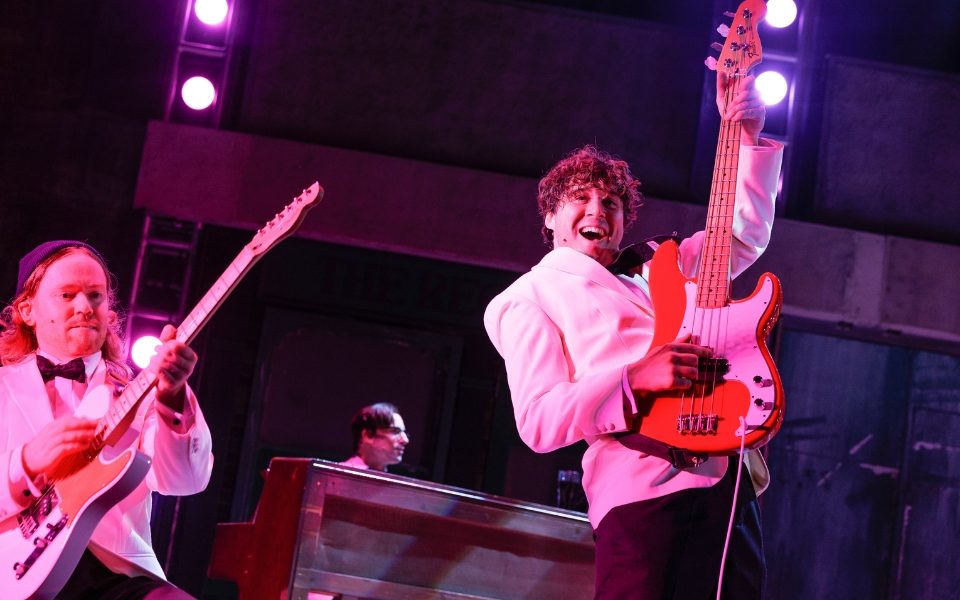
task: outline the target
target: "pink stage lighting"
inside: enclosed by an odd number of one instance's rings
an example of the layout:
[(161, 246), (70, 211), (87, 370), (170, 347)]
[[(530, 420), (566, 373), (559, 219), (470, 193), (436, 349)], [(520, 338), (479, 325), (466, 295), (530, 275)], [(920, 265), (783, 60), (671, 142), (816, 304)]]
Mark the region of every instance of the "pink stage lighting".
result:
[(767, 13), (765, 18), (765, 22), (772, 27), (783, 28), (788, 26), (793, 23), (797, 16), (797, 4), (792, 0), (768, 0), (767, 5)]
[(787, 94), (788, 88), (787, 82), (783, 75), (775, 71), (766, 71), (759, 74), (756, 79), (755, 84), (757, 89), (760, 93), (761, 98), (768, 107), (777, 104), (783, 100)]
[(143, 336), (136, 340), (131, 349), (131, 358), (136, 366), (142, 369), (148, 365), (151, 359), (156, 353), (157, 347), (161, 345), (160, 339), (154, 336)]
[(185, 104), (192, 109), (197, 110), (204, 110), (213, 104), (216, 96), (216, 91), (210, 80), (205, 77), (199, 76), (195, 76), (186, 80), (181, 89), (181, 96)]
[(226, 18), (228, 11), (228, 5), (226, 0), (196, 0), (194, 6), (194, 12), (197, 18), (206, 25), (212, 26), (221, 25)]

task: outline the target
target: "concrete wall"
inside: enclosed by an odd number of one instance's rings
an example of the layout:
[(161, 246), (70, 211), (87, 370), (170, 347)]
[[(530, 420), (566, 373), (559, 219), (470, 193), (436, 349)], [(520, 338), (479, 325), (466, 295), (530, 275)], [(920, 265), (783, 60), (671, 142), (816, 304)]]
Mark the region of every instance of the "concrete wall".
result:
[[(302, 225), (298, 234), (307, 238), (522, 272), (539, 259), (546, 249), (539, 240), (539, 222), (535, 209), (536, 180), (332, 148), (153, 121), (148, 128), (135, 199), (136, 206), (167, 216), (252, 230), (259, 227), (304, 187), (319, 179), (327, 194)], [(960, 247), (779, 219), (769, 250), (737, 283), (734, 297), (748, 294), (761, 271), (775, 272), (784, 284), (785, 315), (892, 335), (907, 335), (952, 345), (960, 342), (960, 314), (954, 301), (960, 294), (960, 279), (951, 265), (960, 264)], [(627, 241), (676, 230), (683, 236), (700, 228), (706, 213), (703, 206), (650, 198)]]

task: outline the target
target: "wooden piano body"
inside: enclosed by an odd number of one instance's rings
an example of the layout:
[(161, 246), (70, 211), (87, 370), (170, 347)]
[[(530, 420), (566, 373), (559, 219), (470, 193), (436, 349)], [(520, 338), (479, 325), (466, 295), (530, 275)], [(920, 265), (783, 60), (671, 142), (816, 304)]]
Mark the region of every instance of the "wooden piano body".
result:
[(211, 577), (237, 581), (241, 600), (381, 599), (385, 600), (564, 599), (593, 598), (593, 533), (585, 515), (384, 473), (359, 470), (313, 459), (273, 458), (253, 523), (218, 523), (209, 573)]

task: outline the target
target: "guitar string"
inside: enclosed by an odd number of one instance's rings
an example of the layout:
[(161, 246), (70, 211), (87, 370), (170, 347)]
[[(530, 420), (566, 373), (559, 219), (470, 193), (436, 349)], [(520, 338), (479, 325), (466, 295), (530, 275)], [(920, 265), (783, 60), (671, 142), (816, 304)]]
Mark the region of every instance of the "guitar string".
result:
[[(726, 388), (718, 384), (722, 378), (716, 356), (725, 357), (729, 354), (727, 345), (730, 313), (728, 306), (730, 295), (730, 265), (731, 258), (730, 237), (733, 232), (725, 230), (715, 241), (720, 247), (720, 258), (723, 262), (721, 271), (724, 277), (722, 283), (722, 298), (718, 294), (716, 300), (721, 307), (717, 315), (717, 337), (712, 364), (714, 368), (713, 373), (711, 402), (724, 406)], [(725, 154), (726, 176), (721, 179), (722, 198), (720, 219), (724, 228), (732, 226), (731, 217), (736, 198), (736, 174), (738, 170), (740, 135), (742, 125), (740, 121), (728, 122), (727, 141), (727, 150)], [(728, 104), (734, 99), (741, 89), (742, 79), (738, 72), (727, 89), (726, 100)], [(711, 414), (716, 415), (716, 404), (711, 405)]]
[[(724, 262), (723, 269), (724, 278), (723, 285), (723, 297), (718, 299), (722, 306), (718, 315), (718, 343), (715, 351), (713, 376), (711, 402), (711, 414), (716, 415), (716, 402), (721, 408), (725, 406), (726, 387), (719, 385), (722, 379), (720, 369), (715, 357), (717, 351), (720, 357), (728, 357), (728, 338), (730, 314), (729, 305), (731, 280), (730, 273), (732, 254), (731, 239), (732, 231), (725, 231), (718, 243), (721, 243), (721, 258)], [(728, 142), (732, 147), (727, 154), (727, 175), (721, 183), (724, 190), (724, 197), (722, 219), (725, 227), (732, 227), (732, 218), (736, 200), (736, 177), (729, 176), (738, 172), (740, 137), (742, 121), (731, 122)], [(731, 101), (741, 91), (742, 77), (737, 76), (728, 88), (727, 101)]]
[[(684, 407), (686, 403), (687, 390), (682, 390), (679, 418), (681, 429), (688, 425), (693, 431), (703, 431), (709, 428), (711, 415), (715, 415), (717, 396), (725, 393), (725, 389), (717, 386), (721, 378), (716, 356), (725, 356), (727, 352), (726, 333), (729, 329), (729, 311), (725, 308), (729, 295), (729, 243), (725, 253), (723, 241), (729, 234), (717, 235), (717, 227), (728, 220), (727, 210), (732, 210), (731, 195), (735, 203), (736, 180), (728, 177), (730, 170), (738, 167), (738, 157), (735, 152), (726, 151), (732, 146), (738, 151), (740, 123), (722, 119), (715, 163), (721, 167), (714, 172), (713, 190), (721, 196), (721, 202), (712, 202), (708, 212), (708, 227), (711, 231), (704, 243), (708, 245), (701, 254), (712, 257), (715, 262), (718, 256), (727, 263), (724, 281), (720, 283), (716, 264), (712, 265), (711, 280), (705, 285), (705, 276), (711, 268), (705, 261), (701, 262), (693, 319), (691, 325), (692, 331), (697, 333), (695, 343), (713, 348), (711, 357), (712, 373), (706, 378), (699, 371), (697, 380), (693, 380), (690, 395), (690, 410), (684, 423)], [(725, 106), (739, 92), (741, 81), (740, 76), (735, 76), (725, 91)], [(707, 389), (712, 391), (709, 397), (710, 406), (707, 412)], [(719, 398), (720, 406), (724, 405), (723, 398)], [(708, 289), (710, 293), (704, 293), (704, 288)], [(709, 305), (720, 303), (719, 307)]]
[[(710, 233), (713, 223), (715, 210), (714, 203), (711, 202), (708, 208), (704, 247), (701, 251), (701, 262), (698, 269), (698, 282), (694, 310), (694, 314), (691, 333), (695, 335), (690, 341), (700, 344), (711, 344), (710, 335), (704, 335), (710, 330), (704, 326), (708, 313), (704, 310), (707, 298), (705, 292), (711, 284), (710, 279), (709, 267), (706, 257), (711, 256), (713, 239)], [(690, 431), (695, 433), (697, 429), (696, 424), (698, 424), (696, 406), (701, 386), (699, 382), (700, 374), (698, 369), (698, 375), (690, 389), (691, 401), (690, 412), (687, 416), (685, 425), (689, 427)], [(715, 163), (722, 169), (720, 161), (722, 157), (721, 149), (723, 144), (725, 123), (721, 120), (721, 132), (718, 141)], [(711, 194), (715, 193), (717, 186), (717, 173), (716, 168), (713, 174)]]
[[(98, 420), (94, 435), (94, 441), (89, 450), (83, 454), (88, 462), (93, 462), (106, 446), (106, 441), (124, 421), (132, 407), (136, 405), (154, 386), (157, 381), (156, 376), (145, 369), (132, 378), (126, 385), (118, 398)], [(183, 320), (177, 331), (176, 338), (183, 343), (188, 343), (196, 332), (219, 307), (219, 301), (226, 297), (231, 289), (231, 283), (224, 279), (231, 268), (237, 273), (231, 273), (233, 284), (245, 275), (245, 270), (253, 265), (244, 248), (205, 294), (200, 301)], [(59, 480), (52, 478), (46, 482), (47, 489), (52, 489)], [(206, 300), (212, 303), (210, 307), (203, 306)]]

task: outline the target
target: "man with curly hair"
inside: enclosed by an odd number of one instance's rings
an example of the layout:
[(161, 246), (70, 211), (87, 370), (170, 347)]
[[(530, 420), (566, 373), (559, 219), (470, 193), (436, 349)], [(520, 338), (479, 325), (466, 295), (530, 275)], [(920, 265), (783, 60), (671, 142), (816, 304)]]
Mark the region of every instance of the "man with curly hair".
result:
[[(629, 430), (640, 400), (647, 394), (688, 388), (697, 376), (698, 361), (712, 352), (685, 337), (660, 347), (651, 347), (654, 319), (645, 264), (635, 264), (624, 273), (612, 273), (607, 267), (619, 264), (624, 228), (634, 221), (641, 203), (640, 184), (625, 163), (589, 145), (560, 160), (539, 183), (538, 205), (543, 221), (542, 233), (552, 250), (535, 266), (489, 303), (484, 318), (489, 337), (505, 361), (518, 431), (531, 450), (546, 452), (584, 440), (589, 444), (583, 458), (583, 483), (596, 542), (596, 599), (706, 599), (715, 593), (738, 463), (719, 456), (701, 462), (627, 446), (619, 434)], [(718, 108), (725, 119), (741, 123), (739, 166), (731, 257), (733, 274), (739, 274), (758, 258), (769, 242), (783, 146), (758, 138), (766, 114), (749, 77), (736, 94), (724, 76), (718, 78)], [(730, 546), (723, 586), (727, 598), (759, 598), (765, 575), (756, 498), (751, 485), (740, 491), (736, 532)], [(680, 266), (686, 277), (694, 277), (704, 237), (702, 231), (680, 242)], [(759, 462), (751, 476), (763, 487), (765, 467)]]
[[(57, 239), (38, 246), (20, 260), (16, 296), (3, 310), (0, 340), (0, 472), (0, 527), (17, 532), (17, 516), (57, 481), (75, 472), (77, 463), (86, 464), (83, 453), (94, 445), (97, 420), (132, 374), (123, 359), (123, 345), (115, 303), (114, 279), (100, 253), (86, 242)], [(157, 386), (140, 405), (124, 439), (153, 460), (145, 478), (132, 492), (107, 511), (93, 531), (88, 544), (57, 598), (140, 599), (186, 599), (190, 596), (167, 581), (151, 545), (150, 525), (152, 493), (183, 496), (204, 490), (212, 472), (211, 436), (195, 396), (186, 383), (197, 361), (196, 353), (175, 338), (176, 330), (169, 324), (160, 336), (164, 341), (148, 368), (157, 375)], [(105, 398), (98, 411), (89, 407), (95, 398)], [(16, 590), (3, 589), (3, 597), (16, 596)]]

